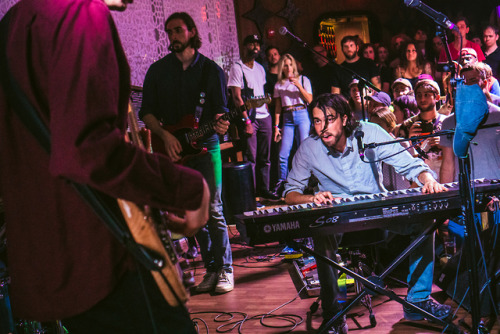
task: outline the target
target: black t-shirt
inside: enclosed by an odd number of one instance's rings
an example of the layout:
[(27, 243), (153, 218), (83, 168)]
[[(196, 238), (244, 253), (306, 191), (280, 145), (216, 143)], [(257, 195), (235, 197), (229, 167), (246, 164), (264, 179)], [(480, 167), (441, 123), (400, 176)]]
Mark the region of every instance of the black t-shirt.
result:
[[(365, 79), (371, 82), (373, 78), (379, 76), (379, 70), (374, 61), (361, 57), (360, 56), (359, 60), (353, 63), (348, 63), (344, 61), (341, 65), (346, 68), (350, 69)], [(339, 69), (333, 81), (333, 86), (340, 88), (341, 92), (344, 96), (349, 97), (349, 85), (353, 79), (353, 74), (346, 70)]]
[(486, 59), (484, 62), (486, 63), (491, 67), (492, 71), (494, 77), (498, 79), (500, 78), (500, 47), (497, 47), (497, 48), (494, 52), (487, 56), (486, 55)]
[(274, 91), (274, 87), (278, 79), (278, 75), (276, 74), (271, 73), (268, 71), (266, 71), (266, 83), (264, 86), (264, 90), (266, 94), (270, 94), (272, 98)]
[(321, 67), (316, 67), (309, 73), (306, 76), (310, 79), (313, 92), (313, 97), (316, 97), (322, 94), (327, 93), (331, 93), (331, 88), (334, 82), (334, 78), (336, 75), (334, 67), (330, 64), (326, 64), (325, 66)]

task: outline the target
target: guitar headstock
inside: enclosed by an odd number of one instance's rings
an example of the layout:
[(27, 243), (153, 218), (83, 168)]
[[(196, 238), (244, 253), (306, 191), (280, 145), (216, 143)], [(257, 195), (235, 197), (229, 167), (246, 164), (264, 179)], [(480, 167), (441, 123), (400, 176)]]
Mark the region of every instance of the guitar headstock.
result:
[(249, 109), (257, 108), (265, 104), (267, 104), (271, 103), (272, 99), (270, 95), (271, 94), (265, 94), (267, 95), (261, 96), (253, 97), (245, 101), (245, 107)]

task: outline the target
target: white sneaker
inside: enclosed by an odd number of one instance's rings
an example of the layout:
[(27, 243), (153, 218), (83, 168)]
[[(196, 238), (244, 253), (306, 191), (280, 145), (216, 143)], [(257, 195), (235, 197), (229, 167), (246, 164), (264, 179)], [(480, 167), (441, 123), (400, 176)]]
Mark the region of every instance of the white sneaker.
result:
[(234, 277), (233, 273), (228, 271), (229, 270), (221, 269), (219, 272), (215, 289), (216, 294), (217, 293), (226, 293), (232, 291), (234, 287)]
[(212, 291), (218, 282), (218, 276), (217, 272), (206, 272), (201, 283), (196, 287), (196, 291), (199, 292), (205, 292)]

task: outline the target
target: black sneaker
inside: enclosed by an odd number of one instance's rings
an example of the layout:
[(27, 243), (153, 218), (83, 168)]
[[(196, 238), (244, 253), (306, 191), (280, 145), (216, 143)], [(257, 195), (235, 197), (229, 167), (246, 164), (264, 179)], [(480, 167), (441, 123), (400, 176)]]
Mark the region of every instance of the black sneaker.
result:
[(330, 319), (324, 319), (322, 323), (318, 331), (318, 332), (322, 332), (326, 333), (331, 334), (347, 334), (348, 332), (348, 326), (346, 320), (346, 316), (344, 315), (343, 317), (339, 319), (325, 332), (324, 332), (324, 328), (329, 320)]
[[(421, 302), (411, 303), (418, 307), (433, 315), (440, 320), (444, 320), (449, 317), (452, 313), (452, 308), (448, 305), (444, 305), (436, 302), (431, 299), (429, 299)], [(406, 320), (415, 321), (422, 320), (426, 319), (424, 315), (406, 307), (404, 307), (404, 317)]]

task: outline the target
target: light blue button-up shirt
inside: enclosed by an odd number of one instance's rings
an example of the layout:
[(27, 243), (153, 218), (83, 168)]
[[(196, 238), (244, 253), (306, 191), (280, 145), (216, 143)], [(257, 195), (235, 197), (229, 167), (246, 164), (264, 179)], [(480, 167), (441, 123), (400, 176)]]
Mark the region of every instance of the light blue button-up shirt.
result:
[[(319, 191), (330, 191), (334, 196), (345, 197), (360, 194), (372, 194), (386, 191), (383, 185), (381, 162), (367, 163), (362, 161), (358, 152), (357, 140), (352, 135), (347, 138), (345, 150), (341, 153), (337, 152), (331, 153), (318, 137), (309, 137), (302, 142), (294, 157), (292, 168), (288, 176), (284, 194), (295, 191), (302, 194), (308, 183), (309, 177), (313, 174), (318, 180)], [(418, 178), (419, 174), (425, 171), (431, 172), (429, 167), (420, 159), (413, 157), (406, 151), (384, 160), (388, 164), (393, 166), (398, 173), (403, 175), (409, 180), (419, 183)], [(394, 140), (391, 136), (379, 126), (373, 123), (365, 122), (360, 122), (360, 130), (364, 132), (363, 143), (379, 143)], [(365, 161), (375, 161), (392, 155), (397, 152), (403, 151), (405, 149), (398, 143), (375, 147), (377, 148), (365, 150)]]

